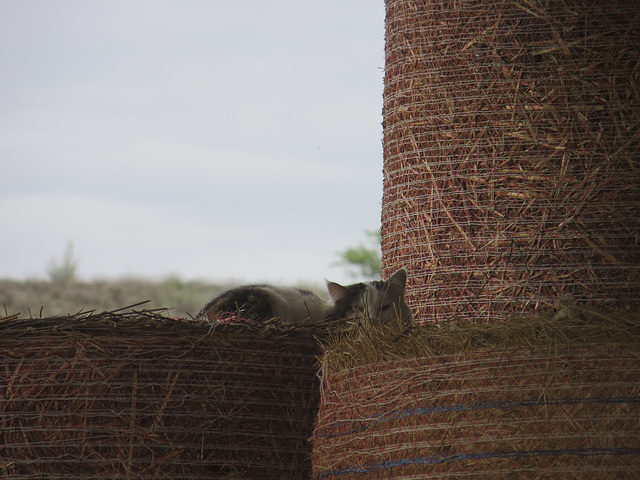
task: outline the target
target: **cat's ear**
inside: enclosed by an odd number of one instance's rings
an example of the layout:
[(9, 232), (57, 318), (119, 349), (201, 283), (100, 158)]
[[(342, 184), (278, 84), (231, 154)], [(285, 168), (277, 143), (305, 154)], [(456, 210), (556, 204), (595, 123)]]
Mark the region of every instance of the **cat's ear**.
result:
[(407, 273), (404, 268), (400, 268), (400, 269), (393, 273), (389, 279), (390, 285), (397, 287), (404, 291), (406, 283)]
[(333, 301), (337, 302), (341, 300), (346, 297), (347, 293), (347, 288), (335, 282), (331, 282), (327, 280), (327, 285), (328, 291)]

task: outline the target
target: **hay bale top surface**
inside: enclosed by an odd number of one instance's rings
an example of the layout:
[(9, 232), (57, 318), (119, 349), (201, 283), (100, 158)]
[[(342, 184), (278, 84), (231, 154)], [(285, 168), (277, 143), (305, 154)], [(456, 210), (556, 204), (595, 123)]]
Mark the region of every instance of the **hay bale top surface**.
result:
[(585, 307), (573, 306), (567, 308), (556, 316), (544, 315), (516, 317), (487, 324), (452, 322), (440, 324), (429, 324), (408, 329), (395, 325), (380, 330), (363, 324), (351, 334), (332, 339), (325, 348), (323, 363), (323, 373), (335, 373), (369, 365), (375, 370), (375, 364), (395, 361), (492, 351), (501, 351), (509, 349), (547, 349), (551, 352), (561, 350), (566, 352), (586, 346), (624, 348), (640, 348), (640, 312), (605, 312)]
[(135, 305), (115, 310), (98, 313), (90, 311), (64, 316), (20, 318), (18, 314), (0, 317), (0, 337), (5, 339), (23, 337), (32, 335), (63, 334), (79, 333), (88, 335), (130, 337), (134, 339), (139, 336), (172, 337), (176, 335), (201, 337), (213, 334), (271, 339), (277, 338), (288, 339), (295, 341), (315, 341), (315, 337), (326, 333), (327, 325), (292, 326), (284, 324), (278, 318), (259, 324), (243, 320), (214, 323), (207, 320), (188, 318), (174, 318), (166, 315), (167, 309), (143, 310), (131, 310)]
[(152, 310), (125, 312), (117, 310), (98, 313), (92, 311), (63, 316), (20, 318), (18, 314), (0, 317), (0, 333), (4, 338), (34, 334), (79, 332), (91, 334), (104, 335), (123, 334), (127, 333), (138, 334), (148, 332), (156, 335), (171, 334), (181, 330), (185, 331), (205, 333), (211, 329), (210, 325), (206, 325), (202, 322), (164, 316), (158, 311)]

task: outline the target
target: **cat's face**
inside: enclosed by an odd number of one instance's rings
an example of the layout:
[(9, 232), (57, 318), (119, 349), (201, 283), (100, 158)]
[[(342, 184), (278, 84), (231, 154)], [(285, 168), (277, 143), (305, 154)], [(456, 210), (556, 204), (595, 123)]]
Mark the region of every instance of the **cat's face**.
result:
[(363, 316), (373, 323), (388, 324), (400, 318), (404, 324), (408, 325), (412, 324), (412, 318), (410, 310), (404, 301), (406, 278), (406, 272), (403, 268), (395, 272), (387, 281), (375, 281), (344, 286), (333, 282), (327, 282), (329, 293), (335, 305), (336, 317), (348, 319)]

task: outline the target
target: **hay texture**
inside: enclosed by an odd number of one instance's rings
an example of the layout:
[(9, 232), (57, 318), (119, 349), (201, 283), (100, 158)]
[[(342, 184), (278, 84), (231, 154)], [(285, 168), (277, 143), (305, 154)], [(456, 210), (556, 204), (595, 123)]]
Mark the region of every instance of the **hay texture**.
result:
[(310, 437), (318, 401), (315, 340), (305, 335), (269, 334), (244, 326), (221, 326), (212, 331), (209, 324), (163, 318), (150, 313), (106, 314), (58, 318), (20, 320), (13, 317), (0, 322), (0, 477), (13, 479), (42, 478), (86, 479), (90, 478), (181, 479), (239, 478), (260, 479), (305, 479), (310, 476)]
[(636, 478), (640, 467), (640, 316), (634, 320), (618, 317), (616, 325), (601, 317), (567, 318), (560, 322), (538, 317), (484, 325), (421, 327), (414, 331), (363, 332), (358, 336), (343, 339), (328, 347), (322, 366), (322, 398), (314, 432), (313, 479), (431, 479), (435, 478), (502, 479)]
[(464, 2), (429, 0), (387, 0), (384, 108), (384, 188), (382, 218), (382, 245), (385, 274), (407, 265), (409, 272), (409, 302), (418, 321), (446, 321), (458, 317), (483, 322), (553, 308), (566, 294), (596, 307), (611, 308), (640, 306), (640, 52), (640, 3), (636, 0), (597, 2), (584, 0), (552, 1), (469, 0)]

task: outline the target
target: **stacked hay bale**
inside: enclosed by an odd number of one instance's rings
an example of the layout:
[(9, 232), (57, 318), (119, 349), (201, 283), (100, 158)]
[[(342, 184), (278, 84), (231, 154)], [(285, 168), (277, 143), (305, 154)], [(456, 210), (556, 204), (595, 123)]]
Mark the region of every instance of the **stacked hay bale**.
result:
[(323, 360), (321, 403), (314, 434), (313, 479), (323, 479), (466, 478), (475, 479), (636, 478), (640, 467), (640, 317), (597, 315), (573, 315), (560, 322), (544, 317), (515, 319), (490, 325), (425, 327), (408, 332), (366, 329), (357, 336), (344, 338), (329, 347)]
[(310, 437), (318, 402), (315, 341), (307, 334), (270, 333), (239, 325), (211, 331), (208, 324), (164, 318), (150, 313), (125, 314), (107, 313), (63, 318), (19, 320), (14, 318), (0, 320), (0, 477), (18, 479), (25, 478), (138, 478), (207, 479), (211, 478), (306, 479), (310, 473)]
[(410, 273), (409, 302), (420, 321), (443, 321), (457, 317), (483, 322), (551, 308), (564, 296), (606, 308), (640, 306), (640, 28), (640, 6), (637, 1), (595, 2), (588, 0), (526, 2), (472, 0), (461, 2), (430, 0), (387, 0), (384, 112), (384, 189), (382, 219), (382, 245), (385, 274), (407, 265)]

